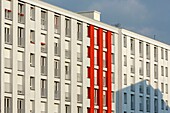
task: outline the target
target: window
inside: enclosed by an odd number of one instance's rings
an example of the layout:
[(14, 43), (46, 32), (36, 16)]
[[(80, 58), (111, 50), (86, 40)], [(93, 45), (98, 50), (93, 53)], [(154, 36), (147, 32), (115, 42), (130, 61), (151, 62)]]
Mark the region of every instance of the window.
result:
[(69, 41), (65, 41), (65, 58), (69, 59), (70, 57), (70, 42)]
[(150, 98), (148, 96), (146, 99), (146, 111), (149, 112), (150, 112)]
[(161, 83), (161, 90), (163, 94), (164, 92), (164, 83)]
[(97, 32), (99, 31), (96, 29), (94, 29), (94, 45), (98, 45)]
[(70, 113), (70, 106), (69, 105), (65, 105), (65, 113)]
[(60, 53), (59, 40), (57, 38), (57, 42), (54, 43), (54, 54), (57, 56), (61, 55), (60, 54)]
[(134, 39), (131, 39), (130, 42), (131, 46), (130, 44), (131, 51), (131, 54), (134, 55), (135, 53), (135, 43)]
[(165, 85), (166, 90), (166, 94), (168, 94), (168, 84)]
[(161, 66), (161, 75), (164, 76), (164, 68), (165, 67)]
[(5, 89), (5, 93), (11, 93), (12, 91), (12, 81), (11, 77), (12, 79), (11, 73), (9, 73), (5, 72), (4, 74), (5, 80), (4, 78), (5, 87), (4, 91)]
[(34, 108), (35, 104), (35, 101), (34, 100), (30, 100), (30, 113), (34, 113), (35, 111), (35, 106)]
[(24, 47), (24, 28), (18, 27), (18, 47)]
[(82, 87), (81, 86), (77, 86), (77, 102), (80, 103), (82, 102)]
[(47, 63), (46, 65), (47, 58), (43, 56), (41, 56), (41, 73), (42, 75), (46, 75), (47, 74), (46, 70), (47, 72)]
[(158, 113), (158, 99), (155, 98), (154, 101), (154, 113)]
[(150, 77), (150, 63), (148, 62), (146, 62), (146, 73), (147, 77)]
[(123, 42), (124, 47), (126, 48), (127, 46), (127, 37), (128, 36), (124, 35)]
[(94, 91), (94, 104), (97, 105), (98, 101), (97, 102), (98, 99), (98, 95), (97, 97), (98, 93), (98, 90), (96, 88)]
[(45, 79), (41, 79), (41, 97), (46, 97), (47, 95), (47, 81)]
[(12, 20), (12, 11), (8, 9), (5, 9), (5, 19)]
[(34, 77), (30, 77), (30, 89), (33, 90), (35, 89), (35, 78)]
[(68, 37), (70, 37), (71, 33), (71, 20), (67, 18), (65, 20), (65, 26), (66, 24), (65, 29), (65, 35)]
[(164, 100), (162, 98), (161, 103), (161, 109), (164, 110)]
[(59, 61), (58, 60), (54, 60), (54, 74), (56, 75), (53, 75), (57, 78), (61, 77), (60, 76), (59, 69)]
[(111, 95), (112, 99), (112, 103), (116, 102), (115, 101), (115, 93), (116, 92), (112, 91), (112, 97)]
[(79, 106), (77, 106), (77, 113), (82, 113), (82, 108)]
[(154, 47), (154, 59), (156, 63), (158, 60), (158, 48), (156, 47)]
[(47, 41), (46, 37), (46, 34), (41, 34), (41, 52), (46, 53), (47, 52), (46, 39)]
[(141, 60), (139, 60), (139, 74), (142, 75), (143, 75), (143, 61)]
[(66, 80), (70, 80), (70, 64), (69, 63), (65, 63), (65, 78)]
[(111, 35), (111, 44), (114, 45), (115, 43), (115, 35), (118, 35), (114, 33)]
[(139, 56), (142, 57), (143, 57), (143, 44), (140, 40), (139, 45)]
[(5, 43), (8, 44), (12, 44), (11, 30), (11, 26), (9, 25), (5, 25)]
[(82, 41), (82, 34), (83, 36), (82, 32), (83, 34), (82, 29), (82, 23), (79, 23), (78, 21), (77, 26), (77, 40)]
[(18, 75), (17, 78), (17, 90), (18, 88), (17, 92), (18, 90), (18, 95), (23, 95), (24, 93), (24, 84), (23, 86), (24, 81), (24, 77), (22, 75)]
[(135, 95), (133, 94), (131, 94), (131, 110), (135, 110)]
[(162, 47), (161, 50), (161, 59), (164, 59), (164, 51)]
[(30, 53), (30, 66), (33, 67), (35, 66), (35, 55), (32, 53)]
[(4, 63), (4, 67), (10, 69), (12, 68), (12, 59), (11, 56), (12, 58), (11, 54), (12, 56), (11, 52), (12, 53), (11, 49), (5, 49), (4, 52), (4, 58), (5, 62)]
[(124, 93), (124, 104), (127, 104), (127, 93)]
[(148, 44), (146, 44), (146, 58), (149, 59), (150, 59), (150, 45)]
[(45, 11), (41, 11), (41, 29), (46, 30), (47, 24), (47, 13)]
[(168, 76), (168, 67), (165, 67), (165, 74), (167, 78)]
[(20, 4), (19, 2), (18, 7), (18, 22), (20, 23), (24, 23), (24, 4)]
[(70, 101), (70, 85), (69, 84), (65, 84), (65, 99), (66, 101)]
[(18, 110), (17, 108), (18, 112), (19, 113), (24, 113), (24, 100), (22, 99), (18, 99), (17, 102), (17, 106)]
[(24, 61), (24, 53), (22, 51), (18, 51), (17, 54), (18, 67), (18, 71), (24, 71), (25, 66), (24, 68), (25, 65), (24, 64), (25, 59)]
[(124, 85), (127, 85), (127, 76), (128, 75), (124, 74)]
[(157, 79), (158, 79), (158, 67), (155, 63), (154, 65), (154, 78)]
[(103, 32), (103, 48), (106, 48), (106, 32)]
[(35, 31), (34, 30), (30, 30), (30, 42), (31, 44), (35, 44)]
[(106, 104), (106, 91), (103, 91), (103, 105), (105, 108)]
[(127, 66), (127, 57), (128, 56), (124, 55), (124, 66)]
[(134, 58), (132, 58), (130, 59), (131, 67), (131, 73), (135, 73), (135, 62)]
[(55, 99), (59, 99), (60, 94), (58, 93), (60, 93), (59, 86), (59, 82), (56, 82), (55, 80), (54, 85), (54, 97)]
[(115, 57), (114, 53), (111, 54), (111, 58), (112, 62), (111, 60), (112, 64), (115, 64)]
[(11, 113), (12, 111), (12, 101), (11, 97), (5, 97), (4, 100), (4, 105), (5, 113)]
[(165, 50), (165, 59), (168, 60), (168, 50)]
[(32, 6), (30, 8), (30, 20), (33, 20), (34, 22), (35, 18), (35, 8), (36, 7)]
[(58, 15), (55, 15), (54, 18), (54, 27), (55, 33), (60, 33), (60, 19)]
[(143, 111), (143, 97), (141, 95), (139, 98), (140, 103), (139, 101), (139, 110), (142, 111)]

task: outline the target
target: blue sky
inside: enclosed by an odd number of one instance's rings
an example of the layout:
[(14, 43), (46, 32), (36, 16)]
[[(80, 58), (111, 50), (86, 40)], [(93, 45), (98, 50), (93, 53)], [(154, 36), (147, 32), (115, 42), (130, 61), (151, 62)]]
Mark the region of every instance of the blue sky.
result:
[(97, 10), (101, 12), (101, 21), (113, 25), (120, 23), (122, 27), (150, 37), (153, 38), (155, 34), (157, 40), (159, 40), (168, 44), (170, 44), (170, 35), (169, 37), (170, 31), (170, 0), (120, 0), (42, 0), (49, 3), (75, 12)]

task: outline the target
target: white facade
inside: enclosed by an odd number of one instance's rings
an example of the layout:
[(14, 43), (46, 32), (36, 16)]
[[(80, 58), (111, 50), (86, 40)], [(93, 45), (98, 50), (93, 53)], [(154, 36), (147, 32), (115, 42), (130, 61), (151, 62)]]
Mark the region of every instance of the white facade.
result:
[[(112, 31), (112, 105), (112, 113), (134, 113), (138, 112), (143, 113), (162, 113), (162, 112), (166, 113), (170, 112), (168, 105), (170, 105), (170, 89), (168, 85), (170, 68), (170, 46), (146, 37), (124, 29), (120, 29), (100, 22), (100, 16), (99, 12), (94, 12), (77, 14), (37, 0), (0, 0), (0, 50), (1, 54), (0, 61), (0, 98), (1, 100), (0, 105), (1, 113), (88, 113), (88, 109), (90, 107), (90, 99), (88, 99), (88, 89), (90, 86), (90, 80), (88, 77), (88, 67), (90, 67), (90, 60), (88, 57), (88, 48), (90, 45), (90, 39), (88, 36), (88, 25), (94, 25), (96, 29), (101, 28), (105, 31)], [(97, 52), (98, 46), (95, 46), (94, 54), (95, 64), (97, 61)], [(96, 113), (100, 106), (96, 105), (94, 107), (94, 113)], [(94, 73), (97, 73), (98, 66), (95, 65)], [(98, 89), (96, 78), (95, 80), (95, 89)], [(104, 113), (105, 113), (108, 107), (103, 107)], [(155, 97), (155, 89), (159, 89)], [(107, 59), (103, 56), (103, 63)], [(103, 51), (107, 51), (105, 45)], [(147, 87), (149, 87), (149, 93), (147, 93)], [(103, 85), (105, 91), (108, 90)], [(97, 38), (97, 29), (95, 32)], [(105, 43), (105, 34), (103, 40)], [(106, 92), (103, 93), (106, 98)]]

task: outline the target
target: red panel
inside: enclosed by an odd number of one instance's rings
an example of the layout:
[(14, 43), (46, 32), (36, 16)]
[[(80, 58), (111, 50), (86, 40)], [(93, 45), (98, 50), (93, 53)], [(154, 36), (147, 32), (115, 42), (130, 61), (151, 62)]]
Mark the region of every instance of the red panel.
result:
[(101, 28), (99, 28), (97, 33), (98, 43), (99, 48), (97, 53), (98, 65), (99, 67), (97, 75), (98, 81), (99, 90), (98, 91), (98, 104), (99, 108), (98, 113), (103, 113), (103, 29)]
[(89, 73), (88, 74), (90, 75), (88, 75), (90, 79), (90, 89), (89, 93), (90, 101), (90, 107), (89, 111), (88, 109), (89, 113), (94, 113), (94, 26), (92, 25), (91, 24), (88, 28), (88, 34), (90, 38), (90, 46), (88, 55), (89, 55), (90, 60), (90, 64)]
[(107, 95), (106, 97), (107, 101), (106, 99), (107, 103), (107, 113), (111, 113), (112, 109), (111, 92), (112, 87), (111, 80), (112, 79), (111, 74), (111, 33), (109, 30), (106, 34), (106, 42), (107, 48), (106, 59), (107, 71), (106, 76), (107, 86), (107, 90), (106, 95)]

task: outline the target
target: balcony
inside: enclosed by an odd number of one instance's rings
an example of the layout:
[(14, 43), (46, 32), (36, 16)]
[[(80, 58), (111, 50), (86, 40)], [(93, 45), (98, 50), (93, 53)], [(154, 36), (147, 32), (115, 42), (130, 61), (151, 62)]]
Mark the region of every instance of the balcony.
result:
[(11, 69), (12, 67), (12, 60), (9, 58), (5, 58), (5, 68)]
[(59, 47), (55, 47), (54, 50), (54, 54), (57, 56), (61, 55), (60, 54), (60, 48)]
[(11, 83), (5, 83), (5, 89), (4, 89), (6, 93), (11, 93), (12, 91)]
[(18, 95), (23, 95), (24, 94), (24, 90), (23, 85), (18, 84)]
[(82, 95), (78, 94), (77, 95), (77, 102), (80, 102), (78, 103), (82, 102)]
[(65, 99), (66, 101), (70, 101), (70, 93), (69, 92), (65, 92)]
[(77, 73), (77, 82), (82, 82), (82, 78), (80, 73)]
[(81, 53), (77, 52), (77, 61), (81, 62), (82, 60), (82, 58)]
[(69, 59), (70, 57), (70, 50), (65, 50), (65, 58)]
[(12, 44), (12, 39), (10, 35), (8, 34), (6, 34), (5, 37), (5, 44), (13, 45)]
[(43, 98), (47, 97), (47, 90), (45, 88), (41, 88), (41, 97)]
[(77, 32), (77, 39), (78, 41), (82, 41), (82, 32)]
[(47, 48), (45, 44), (46, 43), (41, 43), (41, 51), (42, 53), (46, 53), (47, 52)]
[(56, 78), (60, 78), (60, 76), (59, 69), (54, 69), (54, 75), (55, 73), (54, 77)]
[(47, 75), (47, 67), (45, 66), (41, 66), (41, 74), (43, 75)]
[(24, 71), (24, 62), (22, 61), (18, 61), (18, 71)]
[(59, 91), (55, 91), (54, 96), (55, 99), (60, 99), (60, 92)]

